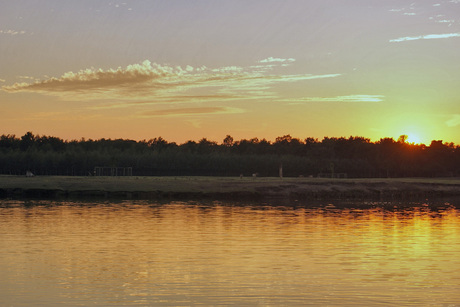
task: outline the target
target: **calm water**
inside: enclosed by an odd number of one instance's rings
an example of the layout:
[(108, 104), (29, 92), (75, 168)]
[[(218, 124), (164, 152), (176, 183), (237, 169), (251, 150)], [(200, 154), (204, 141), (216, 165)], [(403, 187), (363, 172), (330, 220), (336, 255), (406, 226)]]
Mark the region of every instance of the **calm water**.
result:
[(213, 305), (266, 306), (294, 305), (387, 306), (460, 306), (460, 211), (447, 205), (435, 210), (423, 205), (410, 209), (337, 209), (332, 207), (314, 208), (188, 203), (160, 204), (145, 202), (103, 203), (62, 203), (3, 201), (0, 205), (0, 306), (152, 305), (165, 306)]

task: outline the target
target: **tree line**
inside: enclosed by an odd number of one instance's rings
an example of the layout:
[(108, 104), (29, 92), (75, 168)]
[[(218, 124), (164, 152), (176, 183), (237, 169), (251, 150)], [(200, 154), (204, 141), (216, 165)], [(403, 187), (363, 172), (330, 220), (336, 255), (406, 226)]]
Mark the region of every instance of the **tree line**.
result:
[(402, 135), (396, 141), (392, 138), (383, 138), (373, 143), (368, 138), (352, 136), (348, 137), (325, 137), (321, 140), (314, 138), (299, 139), (286, 135), (279, 137), (273, 142), (258, 138), (235, 140), (228, 134), (220, 143), (203, 138), (198, 141), (188, 141), (182, 144), (167, 141), (161, 137), (139, 141), (124, 139), (97, 139), (64, 140), (58, 137), (34, 135), (31, 131), (20, 137), (3, 134), (0, 138), (0, 174), (24, 175), (28, 171), (38, 175), (72, 175), (85, 176), (94, 174), (95, 167), (131, 167), (134, 176), (250, 176), (255, 173), (261, 176), (279, 176), (279, 166), (282, 166), (284, 176), (289, 177), (326, 175), (331, 177), (341, 173), (348, 177), (443, 177), (460, 175), (460, 147), (456, 144), (433, 140), (430, 145), (407, 143), (407, 136)]

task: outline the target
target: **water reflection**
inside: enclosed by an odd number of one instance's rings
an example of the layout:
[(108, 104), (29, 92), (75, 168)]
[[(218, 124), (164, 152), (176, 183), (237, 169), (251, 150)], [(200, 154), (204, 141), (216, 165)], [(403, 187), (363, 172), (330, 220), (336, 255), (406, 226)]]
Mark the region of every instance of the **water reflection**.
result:
[(159, 305), (290, 305), (439, 305), (460, 303), (460, 257), (460, 219), (458, 209), (448, 204), (434, 208), (423, 204), (409, 207), (375, 204), (353, 208), (329, 206), (305, 207), (237, 205), (228, 203), (198, 203), (178, 202), (163, 204), (146, 202), (92, 203), (4, 202), (0, 206), (0, 272), (0, 297), (4, 305)]

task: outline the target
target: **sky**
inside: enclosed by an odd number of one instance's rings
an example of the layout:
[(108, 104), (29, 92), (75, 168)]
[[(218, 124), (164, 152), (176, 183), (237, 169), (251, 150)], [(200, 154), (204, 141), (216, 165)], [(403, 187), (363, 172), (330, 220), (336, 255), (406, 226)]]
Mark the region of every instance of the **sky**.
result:
[(433, 140), (460, 143), (460, 0), (298, 0), (170, 0), (166, 1), (64, 0), (0, 0), (0, 133), (21, 136), (30, 130), (33, 134), (56, 136), (64, 139), (117, 138), (140, 140), (158, 137), (177, 143), (204, 138), (220, 142), (229, 134), (236, 140), (255, 138), (273, 140), (286, 134), (302, 139), (307, 138), (363, 136), (377, 142), (381, 138), (408, 135), (410, 142), (428, 144)]

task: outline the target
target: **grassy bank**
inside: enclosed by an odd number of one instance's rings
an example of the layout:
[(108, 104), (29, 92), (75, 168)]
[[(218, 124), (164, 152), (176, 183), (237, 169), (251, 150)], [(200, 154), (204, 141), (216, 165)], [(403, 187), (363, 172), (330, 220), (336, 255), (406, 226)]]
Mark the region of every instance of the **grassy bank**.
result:
[(197, 199), (201, 198), (214, 199), (271, 199), (275, 198), (292, 199), (358, 199), (367, 198), (390, 199), (429, 198), (460, 195), (460, 178), (441, 179), (437, 178), (360, 179), (291, 178), (281, 178), (197, 177), (88, 177), (42, 176), (33, 177), (17, 176), (0, 176), (0, 198), (71, 198), (86, 197), (136, 199), (155, 199), (166, 198)]

